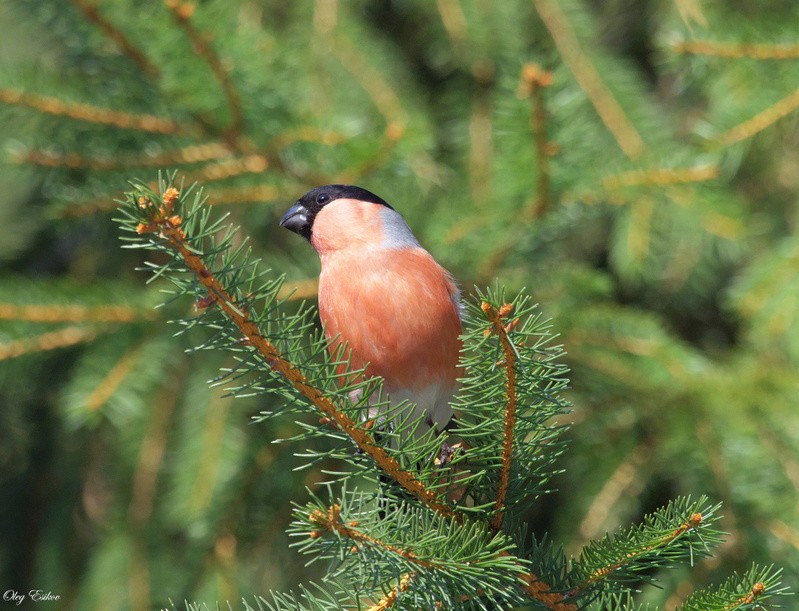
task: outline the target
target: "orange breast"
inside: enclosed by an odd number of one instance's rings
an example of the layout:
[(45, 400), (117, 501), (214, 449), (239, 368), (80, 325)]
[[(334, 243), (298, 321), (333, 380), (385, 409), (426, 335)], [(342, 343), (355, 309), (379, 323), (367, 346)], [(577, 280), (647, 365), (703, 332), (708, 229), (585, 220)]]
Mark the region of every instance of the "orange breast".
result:
[(386, 389), (421, 389), (432, 384), (454, 386), (459, 375), (458, 364), (461, 326), (457, 304), (457, 289), (448, 273), (436, 263), (428, 253), (420, 248), (402, 249), (372, 249), (357, 256), (345, 250), (322, 258), (319, 292), (319, 312), (329, 338), (337, 337), (349, 345), (353, 369), (369, 364), (368, 374), (384, 377)]

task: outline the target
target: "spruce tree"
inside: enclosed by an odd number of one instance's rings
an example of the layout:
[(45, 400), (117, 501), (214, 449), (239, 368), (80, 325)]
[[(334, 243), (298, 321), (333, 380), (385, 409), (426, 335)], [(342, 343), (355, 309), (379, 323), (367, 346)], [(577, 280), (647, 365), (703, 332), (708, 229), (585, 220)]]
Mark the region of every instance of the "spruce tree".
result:
[[(798, 340), (796, 255), (798, 10), (790, 1), (625, 0), (601, 5), (576, 0), (232, 1), (178, 2), (3, 0), (0, 4), (0, 121), (4, 127), (0, 309), (3, 516), (0, 581), (14, 591), (51, 590), (68, 609), (232, 604), (255, 608), (465, 608), (739, 609), (787, 606), (797, 567), (796, 364)], [(337, 382), (314, 313), (316, 265), (306, 250), (275, 226), (283, 210), (309, 187), (330, 182), (359, 183), (393, 202), (428, 248), (458, 276), (466, 296), (467, 378), (455, 404), (466, 449), (445, 466), (431, 461), (442, 439), (383, 444)], [(156, 272), (150, 284), (133, 269), (143, 265)], [(369, 381), (365, 393), (381, 394), (379, 381)]]

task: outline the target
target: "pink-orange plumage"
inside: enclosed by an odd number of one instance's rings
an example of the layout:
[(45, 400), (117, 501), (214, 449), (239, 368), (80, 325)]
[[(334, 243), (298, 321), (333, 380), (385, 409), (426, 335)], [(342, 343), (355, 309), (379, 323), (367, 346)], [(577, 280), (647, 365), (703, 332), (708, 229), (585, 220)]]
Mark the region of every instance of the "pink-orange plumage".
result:
[(461, 330), (459, 292), (451, 276), (421, 247), (400, 215), (379, 197), (357, 187), (342, 185), (328, 185), (309, 192), (288, 211), (280, 223), (308, 238), (319, 255), (322, 265), (319, 286), (319, 311), (327, 336), (336, 343), (343, 341), (349, 347), (352, 369), (367, 366), (367, 374), (382, 377), (393, 404), (405, 399), (417, 404), (417, 414), (424, 414), (428, 425), (444, 428), (452, 414), (450, 402), (457, 385)]

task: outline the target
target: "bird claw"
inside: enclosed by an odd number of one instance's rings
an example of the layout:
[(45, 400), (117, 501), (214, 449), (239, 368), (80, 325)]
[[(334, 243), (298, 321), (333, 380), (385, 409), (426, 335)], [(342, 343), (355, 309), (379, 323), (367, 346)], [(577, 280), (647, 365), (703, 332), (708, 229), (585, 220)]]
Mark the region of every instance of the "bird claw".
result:
[(451, 445), (448, 442), (444, 441), (442, 445), (441, 450), (438, 457), (435, 461), (436, 465), (440, 467), (445, 467), (456, 453), (462, 449), (462, 443), (459, 442)]

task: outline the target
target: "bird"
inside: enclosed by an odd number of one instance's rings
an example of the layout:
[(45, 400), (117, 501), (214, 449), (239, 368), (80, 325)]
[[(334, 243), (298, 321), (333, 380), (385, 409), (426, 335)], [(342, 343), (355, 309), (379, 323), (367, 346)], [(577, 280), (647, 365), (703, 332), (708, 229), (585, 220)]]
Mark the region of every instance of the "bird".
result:
[[(408, 400), (410, 421), (420, 420), (414, 434), (418, 435), (434, 428), (436, 433), (445, 431), (453, 418), (452, 400), (463, 372), (459, 362), (462, 345), (462, 307), (460, 291), (454, 277), (423, 248), (400, 213), (381, 197), (359, 186), (342, 184), (330, 184), (311, 189), (288, 209), (280, 221), (281, 226), (304, 237), (319, 255), (321, 266), (318, 285), (318, 312), (332, 354), (343, 344), (348, 352), (351, 370), (364, 369), (364, 377), (381, 377), (392, 406)], [(379, 414), (370, 413), (364, 417), (379, 418)]]

